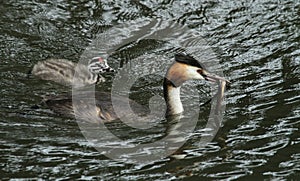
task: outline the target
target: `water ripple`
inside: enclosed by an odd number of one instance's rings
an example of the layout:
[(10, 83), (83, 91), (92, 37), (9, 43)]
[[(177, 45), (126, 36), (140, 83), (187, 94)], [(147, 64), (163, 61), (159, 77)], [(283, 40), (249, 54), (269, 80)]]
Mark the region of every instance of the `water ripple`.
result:
[[(43, 179), (47, 180), (64, 179), (96, 179), (100, 180), (117, 179), (131, 180), (136, 179), (144, 180), (195, 179), (218, 179), (222, 180), (251, 179), (297, 180), (300, 169), (299, 140), (300, 114), (300, 83), (299, 14), (300, 6), (299, 2), (290, 0), (271, 1), (267, 0), (257, 1), (207, 1), (203, 0), (179, 1), (168, 0), (160, 1), (147, 0), (143, 1), (126, 0), (116, 1), (112, 0), (104, 1), (23, 1), (8, 0), (2, 2), (0, 9), (1, 18), (0, 31), (0, 83), (1, 87), (0, 154), (1, 179)], [(155, 26), (159, 28), (169, 26), (176, 22), (181, 25), (187, 25), (198, 37), (203, 36), (206, 40), (220, 55), (220, 68), (233, 84), (227, 92), (226, 122), (212, 142), (204, 147), (199, 140), (205, 133), (202, 127), (206, 122), (200, 118), (198, 128), (190, 135), (190, 139), (177, 153), (181, 159), (175, 159), (176, 155), (148, 165), (132, 165), (108, 159), (94, 149), (92, 144), (85, 140), (74, 120), (66, 119), (54, 114), (39, 104), (44, 94), (56, 94), (67, 91), (65, 88), (49, 82), (43, 82), (27, 75), (33, 64), (48, 57), (67, 58), (76, 62), (85, 48), (99, 33), (107, 31), (118, 24), (131, 21), (137, 24), (145, 24), (152, 18), (156, 19)], [(138, 42), (127, 42), (128, 48), (121, 49), (110, 57), (113, 64), (120, 65), (119, 59), (129, 59), (154, 52), (170, 56), (178, 50), (160, 41), (143, 40)], [(134, 143), (148, 141), (159, 138), (164, 129), (163, 124), (152, 130), (148, 130), (147, 134), (125, 128), (121, 124), (109, 125), (121, 136), (128, 139), (120, 143), (103, 143), (98, 145), (109, 148), (120, 146), (129, 146)], [(147, 97), (161, 90), (155, 77), (146, 78), (134, 86), (133, 97), (142, 98), (141, 102), (147, 102)], [(203, 107), (201, 114), (202, 118), (208, 117), (209, 107)], [(136, 28), (128, 26), (123, 32), (133, 33)], [(186, 41), (187, 45), (197, 45), (198, 41)], [(189, 31), (178, 38), (184, 39), (190, 36)], [(107, 90), (110, 79), (108, 83), (98, 88)], [(148, 65), (146, 61), (142, 68), (146, 73)], [(128, 161), (136, 155), (124, 155)], [(189, 91), (184, 91), (183, 99), (189, 96)], [(147, 35), (156, 32), (144, 29)], [(149, 92), (148, 86), (154, 86)], [(37, 105), (41, 106), (33, 109)]]

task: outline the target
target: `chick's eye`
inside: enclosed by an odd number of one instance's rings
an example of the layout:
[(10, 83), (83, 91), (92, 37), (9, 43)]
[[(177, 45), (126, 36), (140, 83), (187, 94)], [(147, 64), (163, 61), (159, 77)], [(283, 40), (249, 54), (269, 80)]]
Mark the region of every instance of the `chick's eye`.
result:
[(100, 57), (97, 59), (99, 63), (103, 63), (104, 65), (106, 63), (106, 59), (105, 61), (104, 59)]

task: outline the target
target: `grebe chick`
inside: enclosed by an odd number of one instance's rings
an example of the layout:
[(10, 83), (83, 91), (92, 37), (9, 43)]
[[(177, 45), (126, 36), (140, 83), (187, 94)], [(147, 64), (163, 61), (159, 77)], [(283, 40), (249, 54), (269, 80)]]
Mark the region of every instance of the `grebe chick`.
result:
[[(88, 66), (81, 64), (72, 62), (65, 59), (48, 59), (44, 61), (41, 61), (35, 64), (31, 72), (34, 75), (44, 80), (49, 80), (63, 85), (70, 86), (81, 87), (93, 84), (104, 82), (106, 80), (99, 74), (106, 72), (113, 72), (114, 70), (108, 65), (106, 60), (100, 57), (94, 57), (89, 61)], [(77, 76), (74, 76), (76, 71)]]
[[(68, 117), (70, 116), (74, 116), (74, 112), (73, 109), (76, 109), (76, 117), (79, 118), (84, 119), (85, 121), (97, 123), (98, 122), (109, 122), (116, 119), (120, 118), (114, 111), (111, 99), (110, 93), (81, 91), (74, 96), (78, 99), (78, 106), (76, 100), (75, 107), (73, 107), (72, 100), (72, 95), (64, 95), (52, 98), (45, 100), (45, 103), (55, 112)], [(201, 64), (197, 60), (192, 57), (188, 55), (182, 54), (175, 54), (175, 61), (169, 68), (164, 79), (163, 84), (164, 97), (167, 106), (166, 115), (167, 116), (179, 114), (183, 112), (183, 107), (180, 98), (180, 88), (184, 82), (190, 80), (194, 79), (205, 80), (213, 82), (223, 81), (228, 82), (226, 79), (212, 74), (205, 70)], [(129, 102), (133, 108), (143, 115), (147, 113), (148, 108), (144, 106), (138, 104), (131, 100), (126, 99), (128, 98), (117, 97), (119, 105), (122, 107), (123, 103)], [(118, 115), (122, 115), (126, 116), (126, 112), (129, 113), (124, 109), (121, 114), (118, 111)], [(92, 104), (95, 103), (93, 99), (94, 95), (96, 99), (96, 107)], [(96, 116), (98, 120), (93, 120)]]

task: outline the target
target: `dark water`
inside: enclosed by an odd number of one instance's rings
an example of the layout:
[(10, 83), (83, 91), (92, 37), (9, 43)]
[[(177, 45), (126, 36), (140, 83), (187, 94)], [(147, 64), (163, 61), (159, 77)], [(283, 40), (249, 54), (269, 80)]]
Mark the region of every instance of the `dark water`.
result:
[[(197, 0), (189, 1), (133, 1), (17, 1), (9, 0), (1, 3), (0, 10), (1, 15), (0, 26), (0, 65), (1, 102), (0, 139), (0, 178), (5, 179), (13, 178), (76, 179), (106, 179), (123, 180), (144, 179), (159, 180), (180, 178), (185, 179), (263, 179), (296, 180), (300, 175), (300, 136), (299, 132), (300, 122), (300, 48), (300, 3), (296, 1), (264, 1), (202, 1)], [(134, 165), (112, 160), (102, 155), (86, 141), (74, 120), (60, 117), (44, 107), (35, 110), (32, 106), (40, 103), (43, 95), (56, 94), (67, 91), (65, 87), (29, 76), (28, 72), (36, 62), (52, 57), (69, 59), (76, 62), (86, 48), (98, 34), (125, 22), (135, 22), (146, 21), (150, 18), (160, 20), (155, 23), (166, 24), (171, 21), (175, 21), (182, 25), (186, 25), (192, 30), (200, 33), (219, 55), (221, 68), (225, 76), (233, 82), (227, 93), (227, 106), (223, 124), (215, 139), (204, 148), (199, 146), (197, 129), (182, 150), (188, 157), (179, 160), (167, 158), (148, 165)], [(116, 53), (109, 59), (115, 68), (120, 65), (119, 58), (128, 59), (152, 52), (161, 47), (161, 42), (157, 41), (147, 40)], [(147, 93), (146, 88), (152, 83), (139, 89), (133, 89), (133, 93), (139, 102), (147, 102), (146, 96), (161, 90), (156, 82)], [(113, 75), (107, 75), (108, 83), (98, 86), (98, 90), (108, 90)], [(200, 112), (204, 118), (208, 116), (209, 107), (206, 107)], [(116, 125), (116, 129), (121, 129), (126, 135), (126, 129)]]

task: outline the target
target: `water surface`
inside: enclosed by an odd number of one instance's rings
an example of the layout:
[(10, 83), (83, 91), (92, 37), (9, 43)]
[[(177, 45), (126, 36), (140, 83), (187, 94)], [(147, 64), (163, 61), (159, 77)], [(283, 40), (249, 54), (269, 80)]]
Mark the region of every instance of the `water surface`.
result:
[[(0, 5), (1, 18), (0, 31), (0, 65), (1, 102), (0, 139), (0, 174), (3, 179), (15, 178), (74, 179), (146, 179), (160, 180), (181, 178), (188, 179), (278, 179), (295, 180), (299, 177), (300, 165), (300, 156), (299, 152), (300, 102), (299, 92), (300, 88), (300, 59), (299, 40), (300, 4), (295, 1), (213, 1), (150, 1), (35, 1), (21, 1), (7, 0)], [(224, 122), (215, 139), (203, 148), (200, 144), (201, 130), (209, 113), (210, 106), (204, 106), (200, 112), (199, 126), (181, 150), (187, 157), (183, 159), (166, 158), (149, 165), (134, 165), (112, 160), (99, 153), (83, 136), (75, 120), (61, 117), (42, 106), (36, 109), (34, 105), (38, 105), (44, 95), (59, 94), (70, 89), (54, 83), (40, 80), (27, 74), (36, 62), (49, 58), (65, 58), (77, 62), (87, 46), (96, 38), (98, 33), (104, 32), (125, 22), (145, 22), (152, 18), (163, 25), (172, 22), (188, 26), (191, 30), (201, 34), (219, 56), (220, 64), (225, 76), (233, 82), (227, 93), (227, 104)], [(120, 59), (130, 60), (146, 53), (172, 53), (173, 49), (159, 41), (145, 40), (132, 46), (126, 47), (112, 55), (109, 60), (115, 68), (120, 66)], [(155, 93), (161, 91), (159, 78), (150, 76), (135, 85), (132, 91), (132, 96), (142, 103), (147, 103), (149, 98)], [(137, 141), (154, 138), (159, 135), (158, 130), (149, 130), (150, 138), (135, 131)], [(205, 83), (200, 83), (199, 90), (202, 94), (202, 103), (209, 98), (209, 89)], [(107, 75), (107, 83), (96, 88), (100, 90), (109, 90), (113, 75)], [(125, 134), (130, 131), (115, 123), (114, 128)], [(124, 30), (133, 31), (129, 28)]]

